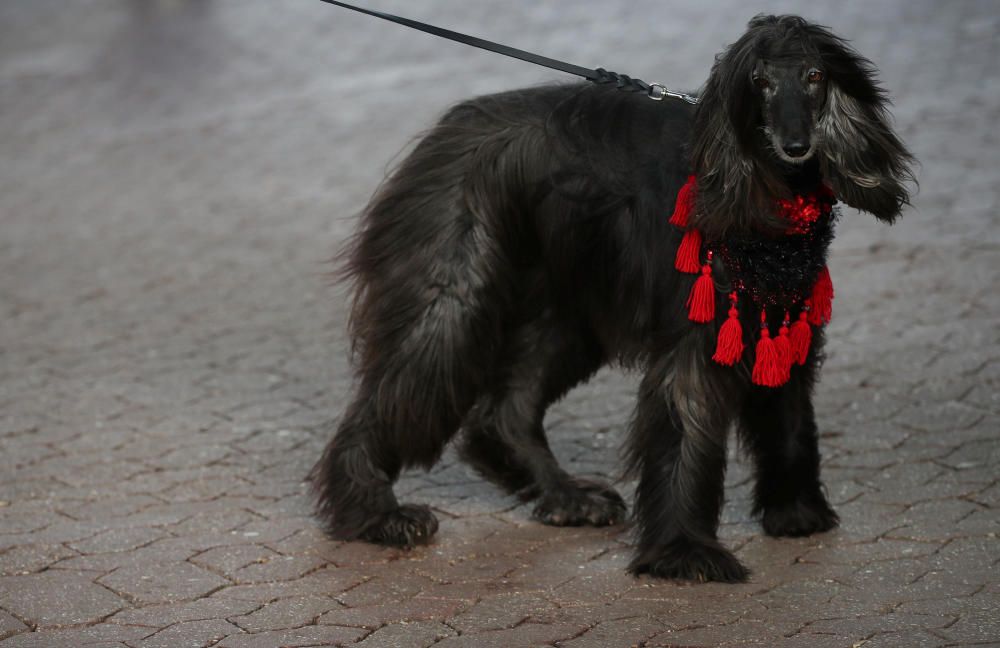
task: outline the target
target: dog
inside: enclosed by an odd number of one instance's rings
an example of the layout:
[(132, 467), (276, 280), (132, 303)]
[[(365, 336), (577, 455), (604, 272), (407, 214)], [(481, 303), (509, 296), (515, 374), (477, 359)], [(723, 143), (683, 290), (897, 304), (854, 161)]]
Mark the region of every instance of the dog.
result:
[(734, 424), (755, 465), (754, 511), (770, 536), (801, 536), (829, 530), (839, 523), (821, 485), (817, 427), (812, 403), (832, 289), (824, 266), (836, 216), (835, 199), (891, 224), (909, 202), (913, 159), (888, 122), (887, 99), (872, 64), (826, 28), (792, 15), (753, 17), (744, 35), (718, 56), (696, 106), (588, 84), (552, 85), (473, 98), (450, 109), (376, 191), (344, 253), (343, 277), (355, 287), (350, 325), (357, 378), (355, 394), (311, 475), (319, 516), (330, 536), (406, 547), (429, 541), (439, 525), (429, 507), (398, 503), (391, 487), (404, 467), (431, 467), (460, 429), (459, 454), (486, 478), (534, 505), (534, 518), (551, 525), (613, 525), (625, 520), (626, 503), (608, 484), (572, 477), (559, 466), (546, 440), (542, 421), (547, 407), (608, 362), (643, 372), (626, 451), (629, 473), (638, 479), (634, 510), (637, 541), (630, 572), (674, 579), (743, 582), (750, 572), (717, 539), (726, 461), (727, 431)]

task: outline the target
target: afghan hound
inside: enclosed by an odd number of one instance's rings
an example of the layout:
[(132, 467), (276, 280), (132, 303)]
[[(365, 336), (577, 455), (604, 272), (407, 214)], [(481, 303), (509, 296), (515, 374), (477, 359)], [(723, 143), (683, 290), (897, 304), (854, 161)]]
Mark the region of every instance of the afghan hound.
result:
[(696, 106), (590, 84), (552, 85), (473, 98), (450, 109), (378, 188), (345, 252), (343, 272), (355, 288), (349, 329), (354, 343), (355, 393), (311, 476), (319, 515), (331, 537), (405, 546), (427, 542), (439, 525), (427, 506), (398, 503), (391, 487), (404, 467), (431, 467), (457, 431), (460, 455), (487, 479), (535, 504), (534, 518), (551, 525), (611, 525), (624, 521), (626, 503), (609, 485), (568, 475), (557, 463), (542, 428), (545, 409), (608, 362), (643, 372), (626, 451), (628, 468), (638, 481), (634, 507), (637, 546), (629, 570), (658, 577), (735, 582), (747, 580), (748, 570), (717, 539), (729, 428), (734, 424), (755, 465), (754, 511), (769, 536), (799, 536), (829, 530), (839, 523), (821, 485), (817, 427), (812, 402), (832, 290), (825, 264), (839, 201), (891, 224), (909, 201), (913, 159), (892, 129), (874, 66), (826, 28), (793, 16), (760, 16), (751, 20), (746, 33), (718, 56)]

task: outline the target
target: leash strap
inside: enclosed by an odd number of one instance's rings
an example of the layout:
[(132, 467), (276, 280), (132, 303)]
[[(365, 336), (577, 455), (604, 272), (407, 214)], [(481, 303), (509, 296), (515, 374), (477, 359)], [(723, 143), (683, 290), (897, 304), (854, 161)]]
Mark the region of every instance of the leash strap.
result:
[(632, 92), (642, 92), (651, 98), (658, 101), (668, 97), (679, 99), (691, 104), (697, 104), (697, 98), (687, 94), (669, 91), (664, 85), (657, 83), (650, 84), (638, 79), (606, 70), (602, 68), (590, 69), (457, 32), (386, 13), (359, 7), (336, 0), (319, 0), (328, 4), (344, 8), (399, 24), (437, 36), (535, 64), (582, 77), (595, 83), (604, 84), (614, 83), (617, 89)]

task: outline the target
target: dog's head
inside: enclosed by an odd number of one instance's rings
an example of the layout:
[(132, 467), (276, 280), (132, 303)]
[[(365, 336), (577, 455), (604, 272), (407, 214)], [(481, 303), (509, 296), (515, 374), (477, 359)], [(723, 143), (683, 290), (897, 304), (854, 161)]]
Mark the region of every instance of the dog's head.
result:
[(818, 160), (824, 179), (843, 202), (891, 223), (909, 201), (908, 184), (914, 180), (910, 167), (912, 158), (889, 124), (886, 94), (876, 81), (874, 66), (827, 29), (794, 16), (757, 16), (750, 22), (746, 33), (717, 58), (699, 105), (692, 154), (701, 187), (728, 192), (741, 202), (770, 202), (782, 189), (782, 179), (812, 160)]

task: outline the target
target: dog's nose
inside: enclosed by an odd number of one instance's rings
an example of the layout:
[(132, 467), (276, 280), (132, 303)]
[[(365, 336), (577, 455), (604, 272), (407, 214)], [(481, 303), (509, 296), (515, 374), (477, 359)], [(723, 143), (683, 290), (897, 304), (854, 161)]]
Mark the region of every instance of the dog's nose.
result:
[(782, 147), (785, 153), (789, 156), (795, 158), (801, 157), (806, 154), (809, 149), (809, 145), (808, 141), (796, 140), (788, 143), (783, 143)]

